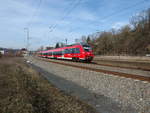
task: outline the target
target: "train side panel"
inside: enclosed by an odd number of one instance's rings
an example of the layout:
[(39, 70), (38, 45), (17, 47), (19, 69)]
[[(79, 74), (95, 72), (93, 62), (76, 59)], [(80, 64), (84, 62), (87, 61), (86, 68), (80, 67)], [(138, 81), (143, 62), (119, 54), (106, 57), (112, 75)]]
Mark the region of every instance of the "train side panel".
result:
[(91, 47), (87, 45), (82, 45), (84, 46), (80, 45), (75, 45), (73, 46), (60, 48), (52, 50), (44, 51), (38, 53), (41, 55), (38, 55), (46, 58), (64, 59), (68, 59), (72, 60), (77, 61), (81, 60), (92, 61), (93, 57), (94, 57)]

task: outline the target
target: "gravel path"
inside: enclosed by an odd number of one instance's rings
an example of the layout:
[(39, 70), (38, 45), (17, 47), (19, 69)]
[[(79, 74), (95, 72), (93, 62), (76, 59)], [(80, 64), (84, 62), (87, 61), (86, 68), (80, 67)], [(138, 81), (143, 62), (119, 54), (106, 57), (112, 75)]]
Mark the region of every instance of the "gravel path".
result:
[(69, 93), (74, 96), (76, 96), (92, 105), (94, 107), (101, 113), (142, 113), (142, 112), (146, 113), (150, 112), (148, 106), (150, 106), (150, 83), (140, 81), (127, 78), (118, 77), (111, 75), (96, 72), (85, 70), (80, 69), (72, 67), (60, 65), (35, 59), (36, 58), (29, 57), (28, 59), (31, 61), (35, 68), (39, 71), (51, 82), (59, 88)]
[(130, 69), (115, 67), (111, 67), (107, 66), (97, 65), (90, 63), (92, 64), (88, 63), (79, 63), (70, 61), (58, 60), (50, 59), (46, 59), (48, 60), (58, 62), (62, 62), (70, 64), (84, 66), (97, 69), (110, 70), (108, 71), (120, 72), (129, 74), (133, 74), (141, 76), (145, 76), (150, 77), (150, 71), (146, 71), (135, 69)]

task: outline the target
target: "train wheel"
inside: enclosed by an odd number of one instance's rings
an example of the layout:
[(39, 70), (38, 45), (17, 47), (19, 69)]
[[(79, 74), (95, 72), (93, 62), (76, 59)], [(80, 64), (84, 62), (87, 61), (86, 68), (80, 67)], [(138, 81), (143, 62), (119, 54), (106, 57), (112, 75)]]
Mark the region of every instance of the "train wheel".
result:
[(73, 57), (72, 60), (74, 63), (76, 60), (76, 58)]
[(76, 58), (76, 62), (79, 62), (79, 58)]
[(93, 60), (89, 59), (85, 61), (87, 62), (88, 63), (89, 63)]

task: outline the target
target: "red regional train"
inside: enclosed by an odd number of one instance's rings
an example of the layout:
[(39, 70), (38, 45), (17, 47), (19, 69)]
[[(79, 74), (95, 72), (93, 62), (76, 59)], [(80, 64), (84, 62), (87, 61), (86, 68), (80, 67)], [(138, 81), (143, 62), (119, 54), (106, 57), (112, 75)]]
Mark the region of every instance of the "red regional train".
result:
[(94, 55), (92, 51), (92, 49), (88, 44), (78, 43), (80, 44), (75, 44), (60, 48), (58, 48), (50, 50), (42, 51), (38, 52), (38, 55), (41, 57), (49, 58), (60, 59), (68, 59), (74, 61), (84, 61), (91, 62), (94, 57)]

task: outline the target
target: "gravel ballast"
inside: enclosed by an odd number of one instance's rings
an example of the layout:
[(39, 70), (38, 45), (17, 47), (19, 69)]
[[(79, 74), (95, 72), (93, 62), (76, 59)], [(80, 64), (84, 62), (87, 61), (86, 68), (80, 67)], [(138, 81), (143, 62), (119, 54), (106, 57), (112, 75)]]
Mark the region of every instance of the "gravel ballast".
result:
[(150, 104), (150, 83), (132, 79), (120, 77), (115, 76), (97, 72), (86, 70), (81, 69), (67, 66), (65, 66), (44, 61), (38, 60), (32, 57), (29, 57), (28, 60), (30, 60), (33, 65), (38, 71), (42, 72), (45, 77), (51, 82), (59, 88), (73, 95), (78, 97), (86, 102), (87, 102), (97, 109), (100, 113), (146, 113), (150, 112), (149, 108)]
[[(146, 71), (137, 69), (131, 69), (127, 68), (129, 69), (125, 68), (116, 67), (106, 66), (98, 65), (90, 63), (83, 63), (79, 62), (81, 63), (69, 61), (64, 60), (60, 60), (48, 59), (43, 59), (47, 61), (51, 61), (65, 63), (73, 65), (81, 66), (88, 67), (96, 69), (109, 70), (110, 71), (124, 73), (131, 74), (135, 75), (133, 74), (141, 76), (150, 77), (150, 71)], [(44, 60), (41, 58), (40, 58), (40, 59)]]

